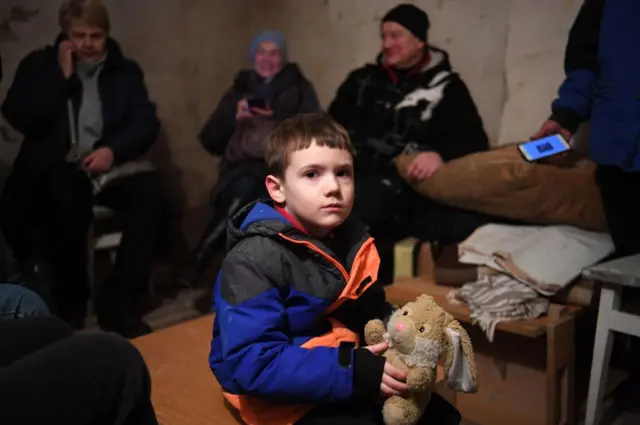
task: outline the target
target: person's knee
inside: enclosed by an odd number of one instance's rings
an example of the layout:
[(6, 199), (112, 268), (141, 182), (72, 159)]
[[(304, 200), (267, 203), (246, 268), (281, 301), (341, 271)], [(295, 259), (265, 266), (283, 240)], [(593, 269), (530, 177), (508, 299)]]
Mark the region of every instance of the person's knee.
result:
[(77, 339), (77, 344), (86, 348), (90, 353), (86, 353), (110, 363), (112, 367), (117, 365), (119, 369), (126, 370), (128, 374), (132, 372), (146, 374), (146, 367), (143, 358), (137, 349), (126, 339), (114, 333), (106, 332), (99, 332), (90, 334), (80, 334), (73, 337)]
[(48, 307), (44, 301), (39, 295), (32, 291), (19, 285), (5, 284), (0, 284), (0, 320), (15, 319), (32, 316), (49, 316), (50, 312)]
[(20, 320), (13, 321), (11, 326), (15, 326), (20, 329), (20, 332), (26, 335), (30, 335), (34, 334), (39, 335), (38, 339), (46, 339), (52, 341), (58, 341), (73, 335), (73, 330), (62, 320), (54, 316), (41, 315), (43, 316), (33, 316), (21, 318)]

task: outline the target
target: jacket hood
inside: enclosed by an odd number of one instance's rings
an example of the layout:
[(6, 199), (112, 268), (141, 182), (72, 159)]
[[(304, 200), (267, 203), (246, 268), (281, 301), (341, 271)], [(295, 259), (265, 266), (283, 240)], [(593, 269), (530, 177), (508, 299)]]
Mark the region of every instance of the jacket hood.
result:
[[(242, 240), (256, 236), (267, 237), (283, 241), (282, 235), (292, 239), (310, 242), (325, 252), (335, 254), (321, 241), (304, 233), (300, 230), (275, 208), (272, 200), (259, 200), (245, 206), (229, 221), (227, 229), (227, 253)], [(351, 248), (346, 258), (348, 264), (354, 258), (360, 246), (370, 237), (366, 226), (352, 216), (351, 216), (333, 232), (333, 239), (341, 246)]]
[(257, 235), (269, 237), (276, 237), (279, 233), (296, 231), (299, 232), (286, 218), (275, 209), (272, 202), (265, 200), (261, 200), (249, 204), (244, 207), (233, 217), (229, 221), (227, 231), (227, 251), (230, 250), (242, 240)]

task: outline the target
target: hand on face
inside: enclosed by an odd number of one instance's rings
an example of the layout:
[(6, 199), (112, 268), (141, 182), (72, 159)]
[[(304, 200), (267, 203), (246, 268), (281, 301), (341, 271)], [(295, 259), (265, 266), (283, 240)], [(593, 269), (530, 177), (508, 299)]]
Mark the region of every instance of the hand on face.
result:
[(78, 60), (89, 63), (95, 62), (99, 60), (104, 56), (106, 48), (107, 36), (106, 31), (98, 27), (87, 24), (81, 21), (72, 21), (70, 28), (67, 33), (69, 39), (60, 44), (68, 45), (69, 42), (73, 47), (73, 50)]
[(66, 79), (70, 78), (74, 72), (74, 63), (73, 56), (75, 49), (75, 45), (70, 40), (65, 40), (60, 43), (58, 49), (58, 60), (60, 68), (63, 74)]

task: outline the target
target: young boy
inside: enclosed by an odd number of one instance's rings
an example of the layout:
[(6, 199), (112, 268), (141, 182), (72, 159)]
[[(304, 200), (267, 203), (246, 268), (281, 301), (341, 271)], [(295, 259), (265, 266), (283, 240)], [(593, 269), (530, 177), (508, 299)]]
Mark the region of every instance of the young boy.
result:
[[(386, 343), (358, 349), (365, 325), (370, 319), (389, 317), (392, 307), (386, 302), (383, 287), (376, 282), (379, 260), (375, 247), (364, 226), (350, 217), (354, 196), (353, 152), (348, 133), (327, 114), (301, 114), (281, 123), (268, 138), (265, 157), (270, 173), (265, 182), (271, 201), (250, 204), (229, 222), (228, 252), (217, 280), (214, 292), (215, 320), (209, 361), (213, 372), (223, 388), (228, 402), (234, 407), (247, 425), (328, 424), (382, 424), (380, 396), (403, 395), (407, 392), (406, 375), (377, 355), (387, 348)], [(424, 417), (434, 424), (459, 424), (460, 414), (440, 398), (435, 397)]]

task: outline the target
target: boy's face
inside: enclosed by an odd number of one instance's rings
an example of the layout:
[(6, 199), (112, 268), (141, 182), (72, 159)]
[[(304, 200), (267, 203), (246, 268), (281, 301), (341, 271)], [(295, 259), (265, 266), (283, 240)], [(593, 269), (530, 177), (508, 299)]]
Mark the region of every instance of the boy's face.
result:
[(282, 179), (272, 176), (267, 177), (266, 185), (272, 199), (276, 202), (284, 205), (287, 212), (300, 222), (304, 228), (316, 237), (324, 237), (333, 229), (342, 224), (351, 212), (354, 199), (354, 184), (353, 161), (351, 154), (347, 150), (318, 146), (314, 143), (309, 148), (292, 153), (290, 157)]

